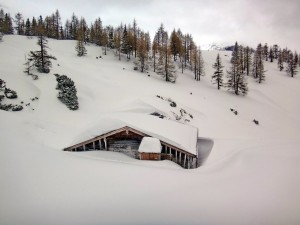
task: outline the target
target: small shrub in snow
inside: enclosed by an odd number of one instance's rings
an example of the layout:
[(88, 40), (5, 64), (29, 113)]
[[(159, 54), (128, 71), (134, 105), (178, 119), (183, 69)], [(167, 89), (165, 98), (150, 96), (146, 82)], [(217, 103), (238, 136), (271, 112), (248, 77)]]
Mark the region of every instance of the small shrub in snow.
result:
[(59, 94), (58, 95), (58, 99), (63, 103), (71, 110), (77, 110), (79, 107), (78, 101), (77, 92), (74, 82), (69, 78), (65, 75), (63, 75), (55, 74), (57, 82), (58, 82), (56, 89), (60, 90)]
[(172, 101), (170, 104), (171, 107), (176, 107), (178, 105), (176, 103)]
[(17, 98), (17, 94), (16, 91), (14, 91), (8, 88), (6, 88), (6, 82), (4, 80), (0, 79), (0, 91), (4, 91), (4, 95), (0, 95), (0, 110), (10, 111), (20, 111), (24, 108), (20, 105), (5, 104), (1, 104), (1, 102), (5, 97), (11, 99)]
[(38, 76), (30, 72), (33, 70), (34, 66), (32, 63), (33, 63), (33, 60), (31, 59), (27, 59), (27, 57), (25, 57), (25, 61), (26, 61), (24, 65), (25, 65), (25, 70), (23, 72), (29, 76), (32, 76), (33, 80), (37, 80), (38, 78)]
[(165, 100), (169, 102), (170, 102), (170, 106), (172, 107), (176, 107), (178, 105), (170, 98), (165, 98), (161, 96), (157, 95), (155, 96), (163, 100)]
[(157, 112), (154, 112), (149, 115), (151, 115), (156, 116), (162, 119), (166, 117), (165, 116)]
[(30, 75), (32, 76), (33, 80), (37, 80), (38, 78), (38, 76), (34, 74)]
[(170, 106), (172, 107), (176, 107), (178, 105), (170, 98), (165, 99), (170, 102)]
[(0, 109), (5, 111), (9, 111), (12, 107), (12, 105), (10, 104), (0, 104)]
[[(184, 109), (177, 106), (177, 103), (170, 98), (168, 98), (158, 95), (156, 95), (156, 97), (169, 103), (171, 107), (176, 108), (175, 111), (170, 111), (173, 115), (175, 120), (178, 121), (186, 123), (191, 121), (189, 120), (192, 119), (193, 119), (193, 115), (189, 113)], [(156, 114), (156, 112), (151, 114), (152, 115), (159, 116), (154, 114)], [(191, 118), (187, 118), (185, 117), (189, 117)], [(170, 117), (169, 119), (171, 119)]]
[(0, 90), (4, 90), (6, 86), (6, 82), (4, 80), (0, 79)]
[(23, 106), (19, 105), (13, 105), (12, 107), (12, 111), (21, 111), (23, 108)]
[(10, 99), (14, 99), (18, 97), (17, 94), (17, 92), (8, 88), (5, 88), (4, 93), (5, 96)]
[(171, 112), (176, 120), (178, 121), (182, 119), (182, 115), (177, 115), (175, 112), (171, 111)]
[(232, 108), (230, 108), (230, 112), (231, 110), (236, 116), (238, 113), (238, 111)]
[(20, 105), (4, 104), (0, 104), (0, 108), (1, 110), (10, 111), (10, 110), (13, 111), (21, 111), (23, 108), (24, 107)]

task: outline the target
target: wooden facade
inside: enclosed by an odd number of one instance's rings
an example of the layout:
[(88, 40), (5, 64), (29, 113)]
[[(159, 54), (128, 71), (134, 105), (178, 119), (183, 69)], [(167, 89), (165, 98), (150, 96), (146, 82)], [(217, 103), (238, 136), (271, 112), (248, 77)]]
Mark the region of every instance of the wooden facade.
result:
[(142, 152), (144, 153), (140, 153), (140, 159), (143, 160), (161, 160), (161, 153), (146, 153)]
[(197, 162), (197, 155), (195, 155), (182, 149), (161, 140), (162, 149), (161, 153), (139, 153), (138, 149), (143, 137), (151, 137), (151, 136), (142, 132), (127, 126), (126, 126), (119, 129), (100, 135), (88, 140), (79, 143), (71, 146), (64, 149), (64, 151), (78, 151), (101, 150), (108, 151), (121, 152), (129, 156), (137, 159), (146, 160), (170, 160), (178, 164), (187, 169), (194, 168), (198, 167)]

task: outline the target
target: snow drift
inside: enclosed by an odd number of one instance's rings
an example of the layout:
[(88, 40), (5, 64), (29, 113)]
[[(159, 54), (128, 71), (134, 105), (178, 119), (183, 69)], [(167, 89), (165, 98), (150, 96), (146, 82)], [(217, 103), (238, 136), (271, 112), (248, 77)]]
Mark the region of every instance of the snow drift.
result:
[[(1, 122), (0, 151), (0, 223), (5, 225), (28, 224), (79, 224), (210, 224), (236, 225), (245, 224), (300, 224), (299, 180), (300, 158), (299, 148), (300, 144), (300, 108), (297, 97), (300, 93), (300, 76), (291, 78), (278, 71), (275, 63), (266, 63), (267, 79), (261, 86), (248, 77), (249, 93), (247, 97), (235, 96), (225, 90), (217, 91), (210, 81), (211, 67), (218, 52), (214, 51), (203, 51), (206, 72), (206, 76), (199, 82), (194, 81), (192, 72), (178, 73), (176, 84), (166, 83), (152, 72), (147, 75), (133, 70), (132, 62), (118, 61), (114, 56), (113, 51), (109, 51), (107, 56), (102, 55), (103, 60), (96, 60), (96, 56), (101, 55), (101, 48), (91, 45), (87, 46), (87, 57), (76, 57), (75, 41), (65, 41), (49, 40), (50, 53), (58, 58), (49, 75), (41, 75), (38, 80), (34, 81), (23, 73), (24, 54), (36, 49), (35, 39), (30, 39), (20, 36), (5, 36), (0, 44), (0, 78), (5, 80), (8, 86), (17, 91), (19, 98), (10, 101), (16, 103), (32, 103), (19, 113), (0, 111)], [(162, 103), (157, 103), (156, 95), (171, 97), (176, 103), (189, 111), (194, 117), (187, 123), (198, 128), (200, 137), (207, 137), (213, 139), (213, 148), (202, 166), (194, 170), (185, 170), (170, 162), (145, 162), (131, 159), (118, 153), (100, 152), (76, 153), (60, 151), (66, 146), (102, 118), (123, 112), (142, 114), (150, 114), (155, 109), (171, 118), (173, 110)], [(80, 106), (78, 111), (73, 112), (68, 109), (58, 100), (54, 73), (65, 74), (75, 82)], [(227, 69), (230, 58), (227, 52), (219, 52)], [(230, 108), (237, 110), (239, 115), (232, 114)], [(259, 126), (253, 123), (253, 119), (259, 120)], [(38, 101), (30, 101), (35, 97), (39, 97)]]

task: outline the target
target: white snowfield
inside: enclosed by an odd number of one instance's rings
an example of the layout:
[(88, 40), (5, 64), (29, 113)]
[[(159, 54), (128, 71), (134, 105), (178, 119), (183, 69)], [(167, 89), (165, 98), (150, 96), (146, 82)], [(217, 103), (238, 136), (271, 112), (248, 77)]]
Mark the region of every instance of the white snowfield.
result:
[[(300, 181), (299, 177), (300, 165), (300, 106), (299, 102), (300, 90), (300, 74), (293, 78), (288, 77), (285, 72), (279, 72), (276, 63), (265, 62), (266, 76), (266, 83), (258, 84), (250, 77), (248, 78), (249, 92), (248, 96), (235, 96), (224, 89), (219, 91), (211, 83), (212, 65), (219, 52), (225, 66), (224, 71), (229, 68), (230, 52), (203, 51), (206, 75), (199, 83), (195, 81), (192, 72), (186, 71), (182, 74), (178, 70), (178, 78), (175, 84), (167, 83), (150, 70), (149, 74), (134, 71), (132, 62), (118, 61), (111, 49), (105, 57), (100, 47), (92, 45), (87, 46), (87, 57), (76, 57), (75, 41), (65, 41), (49, 40), (49, 53), (57, 57), (57, 61), (53, 61), (53, 68), (49, 74), (40, 74), (39, 79), (35, 81), (23, 73), (24, 55), (38, 48), (35, 38), (31, 39), (19, 36), (5, 36), (0, 44), (0, 78), (5, 80), (9, 88), (17, 91), (19, 98), (5, 103), (31, 103), (20, 112), (7, 112), (0, 110), (0, 225), (85, 225), (116, 224), (129, 225), (154, 224), (167, 225), (171, 224), (202, 225), (296, 225), (300, 224)], [(75, 141), (90, 135), (89, 131), (94, 127), (95, 135), (102, 129), (98, 122), (102, 121), (105, 126), (110, 129), (114, 126), (107, 118), (115, 119), (121, 116), (144, 126), (143, 120), (134, 118), (148, 118), (150, 113), (157, 112), (165, 116), (171, 121), (155, 118), (165, 124), (174, 123), (174, 113), (178, 115), (179, 108), (183, 108), (194, 116), (186, 123), (198, 129), (198, 136), (213, 139), (213, 147), (209, 156), (203, 165), (197, 169), (187, 170), (169, 161), (143, 161), (132, 159), (119, 153), (102, 151), (78, 152), (66, 152), (61, 150)], [(54, 73), (64, 74), (74, 80), (79, 96), (79, 111), (72, 112), (58, 100)], [(177, 104), (176, 108), (172, 107), (165, 101), (158, 99), (156, 95), (172, 98)], [(239, 115), (232, 114), (230, 108), (237, 110)], [(259, 120), (259, 125), (253, 124), (253, 119)], [(29, 100), (38, 96), (38, 101)], [(155, 131), (167, 128), (159, 127)], [(95, 59), (101, 55), (103, 59)], [(168, 128), (173, 134), (174, 129)]]
[(159, 139), (151, 137), (144, 137), (142, 140), (138, 150), (138, 152), (143, 153), (161, 153), (161, 144)]

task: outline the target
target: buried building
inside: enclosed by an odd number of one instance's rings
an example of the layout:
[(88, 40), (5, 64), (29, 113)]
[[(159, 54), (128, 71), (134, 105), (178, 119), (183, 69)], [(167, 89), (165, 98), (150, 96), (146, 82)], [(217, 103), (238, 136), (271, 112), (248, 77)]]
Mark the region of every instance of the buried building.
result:
[(194, 127), (169, 120), (165, 120), (151, 115), (135, 114), (123, 114), (115, 118), (107, 118), (99, 121), (99, 123), (79, 137), (80, 140), (76, 140), (73, 144), (63, 149), (66, 151), (80, 151), (99, 150), (121, 152), (131, 157), (142, 160), (170, 160), (188, 169), (198, 167), (197, 139), (198, 135), (198, 130)]

